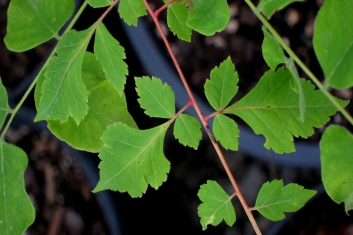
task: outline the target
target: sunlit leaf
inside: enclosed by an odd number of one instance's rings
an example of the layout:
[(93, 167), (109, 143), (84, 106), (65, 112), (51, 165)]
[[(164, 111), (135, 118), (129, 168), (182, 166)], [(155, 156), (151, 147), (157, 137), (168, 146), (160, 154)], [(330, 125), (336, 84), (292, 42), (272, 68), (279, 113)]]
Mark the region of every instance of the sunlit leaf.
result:
[(115, 0), (89, 0), (88, 3), (88, 4), (94, 8), (99, 8), (108, 6)]
[(130, 25), (137, 26), (138, 19), (139, 17), (147, 15), (146, 7), (145, 6), (141, 0), (121, 0), (119, 6), (118, 13), (119, 11), (120, 16), (125, 22), (126, 24)]
[(0, 193), (0, 234), (9, 235), (16, 234), (17, 235), (23, 234), (27, 227), (33, 223), (35, 218), (35, 211), (30, 199), (25, 190), (24, 177), (24, 172), (28, 163), (28, 158), (26, 154), (22, 149), (4, 142), (3, 140), (0, 140)]
[(353, 173), (352, 169), (353, 163), (353, 135), (350, 133), (343, 127), (336, 125), (330, 125), (325, 131), (320, 142), (321, 160), (322, 180), (327, 194), (337, 203), (344, 202), (346, 212), (353, 209)]
[(180, 39), (189, 42), (191, 41), (191, 35), (192, 29), (188, 26), (187, 25), (188, 17), (190, 13), (190, 11), (185, 5), (177, 3), (174, 3), (168, 7), (167, 14), (167, 21), (168, 25), (173, 33)]
[(238, 150), (238, 144), (239, 130), (237, 125), (235, 121), (228, 117), (222, 114), (218, 114), (214, 119), (212, 128), (214, 136), (217, 141), (220, 141), (221, 145), (226, 149), (235, 150), (233, 151)]
[(218, 183), (214, 181), (208, 180), (206, 184), (202, 184), (198, 192), (198, 196), (202, 202), (198, 208), (198, 214), (201, 219), (201, 224), (204, 231), (207, 227), (207, 225), (211, 225), (215, 226), (219, 224), (223, 219), (230, 227), (234, 224), (236, 220), (236, 216), (234, 208), (231, 202), (233, 196), (229, 196), (222, 188)]
[(8, 105), (8, 98), (6, 90), (7, 89), (3, 86), (2, 81), (0, 78), (0, 130), (2, 126), (8, 113), (9, 113), (10, 109)]
[(294, 212), (298, 210), (303, 207), (306, 202), (316, 194), (316, 190), (311, 190), (305, 189), (301, 186), (297, 184), (293, 183), (283, 186), (283, 180), (272, 180), (274, 181), (264, 183), (258, 194), (255, 205), (255, 209), (259, 211), (263, 216), (273, 221), (277, 221), (281, 220), (285, 218), (284, 212)]
[(175, 138), (179, 140), (179, 142), (185, 146), (189, 146), (195, 149), (196, 150), (202, 137), (201, 126), (201, 125), (198, 119), (189, 115), (185, 114), (180, 114), (182, 115), (178, 116), (175, 122), (174, 127), (174, 134)]
[(4, 40), (7, 47), (10, 50), (19, 52), (28, 50), (54, 37), (57, 37), (59, 31), (72, 14), (74, 9), (74, 0), (69, 0), (11, 0), (9, 6), (7, 13), (8, 17), (7, 34)]
[(302, 2), (305, 0), (261, 0), (257, 8), (265, 14), (267, 18), (271, 18), (272, 15), (277, 11), (281, 10), (290, 4), (294, 2)]

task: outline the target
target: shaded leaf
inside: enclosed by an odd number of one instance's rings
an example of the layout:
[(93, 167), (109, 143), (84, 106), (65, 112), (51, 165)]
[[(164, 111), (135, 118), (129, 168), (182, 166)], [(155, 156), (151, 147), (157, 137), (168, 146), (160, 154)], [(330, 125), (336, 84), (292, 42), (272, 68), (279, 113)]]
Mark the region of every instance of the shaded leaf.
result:
[(274, 37), (269, 33), (265, 27), (262, 27), (262, 28), (264, 35), (264, 40), (262, 46), (262, 52), (264, 59), (269, 67), (273, 70), (275, 70), (279, 64), (284, 63), (285, 63), (286, 59), (287, 59), (280, 44), (276, 41)]
[(231, 202), (233, 196), (229, 196), (222, 188), (218, 183), (214, 181), (208, 180), (206, 184), (202, 184), (198, 192), (198, 196), (202, 202), (198, 207), (198, 214), (201, 219), (201, 224), (204, 231), (209, 224), (216, 226), (224, 219), (226, 223), (230, 226), (234, 224), (236, 220), (236, 216), (234, 208)]
[(311, 190), (305, 189), (301, 186), (297, 184), (293, 183), (283, 186), (283, 180), (272, 180), (274, 181), (264, 183), (260, 190), (256, 200), (255, 207), (254, 209), (258, 210), (260, 214), (269, 219), (273, 221), (281, 220), (285, 218), (284, 212), (294, 212), (298, 210), (303, 207), (306, 202), (316, 194), (316, 190)]
[(201, 126), (201, 125), (198, 119), (189, 115), (185, 114), (180, 114), (182, 115), (178, 116), (175, 122), (174, 127), (174, 134), (175, 138), (179, 140), (179, 142), (185, 146), (189, 146), (195, 149), (196, 150), (202, 137)]
[(28, 50), (54, 37), (58, 37), (58, 32), (73, 13), (74, 9), (74, 1), (70, 0), (52, 0), (48, 1), (42, 0), (11, 0), (9, 6), (7, 15), (8, 15), (7, 35), (6, 35), (4, 40), (8, 49), (13, 51), (20, 52)]
[(128, 192), (131, 197), (141, 197), (146, 191), (149, 183), (155, 190), (167, 180), (167, 175), (170, 169), (170, 163), (165, 157), (163, 151), (163, 145), (165, 133), (169, 125), (168, 123), (146, 130), (140, 130), (132, 128), (122, 123), (117, 123), (107, 128), (102, 137), (104, 145), (99, 154), (101, 161), (99, 165), (100, 173), (100, 180), (94, 191), (95, 192), (107, 189), (116, 190), (123, 192)]
[(108, 6), (115, 0), (89, 0), (88, 3), (88, 4), (94, 8), (99, 8)]
[(177, 3), (173, 3), (168, 7), (167, 14), (167, 22), (169, 27), (175, 36), (176, 34), (179, 39), (189, 42), (191, 41), (191, 35), (192, 29), (188, 26), (187, 25), (188, 17), (190, 13), (190, 11), (185, 5)]
[(225, 29), (230, 19), (230, 13), (227, 1), (225, 0), (193, 0), (193, 11), (189, 14), (189, 18), (187, 24), (189, 27), (202, 34), (208, 36), (210, 36)]
[(151, 117), (170, 118), (175, 115), (175, 98), (174, 93), (169, 85), (163, 84), (161, 80), (154, 77), (150, 78), (145, 76), (141, 78), (135, 78), (136, 88), (137, 93), (141, 97), (137, 100), (142, 108), (145, 109), (145, 113)]
[(0, 186), (0, 234), (9, 235), (16, 234), (20, 235), (34, 222), (35, 216), (35, 211), (30, 199), (25, 190), (24, 173), (28, 163), (28, 158), (25, 152), (21, 149), (13, 145), (11, 145), (0, 140)]
[(139, 17), (147, 15), (146, 7), (145, 6), (141, 0), (121, 0), (119, 6), (118, 11), (120, 15), (121, 19), (122, 18), (126, 24), (130, 25), (137, 26), (138, 19)]
[(128, 73), (128, 69), (127, 64), (122, 60), (126, 58), (125, 54), (124, 49), (114, 37), (110, 34), (106, 28), (103, 23), (100, 23), (96, 31), (94, 47), (94, 51), (97, 59), (102, 66), (107, 78), (119, 93), (121, 96), (123, 92), (126, 80), (126, 76)]
[(315, 22), (313, 40), (314, 50), (325, 75), (326, 83), (335, 88), (344, 89), (353, 86), (353, 32), (352, 28), (353, 22), (353, 16), (352, 12), (353, 6), (353, 1), (349, 0), (342, 0), (338, 1), (334, 0), (326, 0), (319, 11)]
[(7, 89), (3, 86), (2, 81), (0, 78), (0, 130), (4, 122), (6, 117), (10, 110), (10, 107), (8, 105), (8, 98), (6, 90)]
[(261, 0), (257, 8), (264, 13), (267, 18), (271, 18), (272, 15), (277, 11), (281, 10), (290, 4), (294, 2), (302, 2), (305, 0)]
[[(319, 90), (315, 90), (314, 85), (309, 81), (301, 79), (306, 106), (304, 123), (300, 119), (300, 113), (297, 94), (290, 85), (292, 77), (291, 73), (287, 70), (281, 68), (277, 71), (270, 70), (266, 72), (257, 85), (244, 97), (238, 102), (225, 109), (225, 113), (229, 113), (234, 114), (242, 118), (253, 129), (255, 133), (264, 135), (266, 139), (264, 146), (268, 149), (272, 148), (276, 153), (291, 152), (295, 151), (293, 140), (293, 136), (306, 138), (310, 136), (314, 133), (313, 127), (319, 128), (329, 120), (329, 116), (333, 115), (337, 110), (333, 105)], [(343, 106), (347, 105), (348, 101), (336, 100)]]
[(207, 80), (204, 87), (205, 93), (207, 99), (211, 105), (215, 110), (221, 110), (225, 108), (238, 91), (238, 87), (237, 84), (239, 80), (236, 72), (235, 67), (229, 56), (226, 60), (221, 63), (219, 67), (215, 67), (211, 72), (210, 76), (211, 78)]
[(353, 135), (348, 132), (345, 128), (337, 125), (330, 125), (325, 131), (320, 142), (321, 160), (322, 180), (327, 194), (337, 203), (344, 202), (346, 212), (353, 209), (353, 170), (352, 172), (353, 160), (352, 156), (353, 148)]
[(235, 121), (228, 117), (222, 114), (218, 114), (214, 119), (212, 128), (214, 136), (217, 141), (220, 141), (221, 145), (226, 149), (235, 150), (233, 151), (238, 150), (238, 144), (239, 130), (237, 125)]

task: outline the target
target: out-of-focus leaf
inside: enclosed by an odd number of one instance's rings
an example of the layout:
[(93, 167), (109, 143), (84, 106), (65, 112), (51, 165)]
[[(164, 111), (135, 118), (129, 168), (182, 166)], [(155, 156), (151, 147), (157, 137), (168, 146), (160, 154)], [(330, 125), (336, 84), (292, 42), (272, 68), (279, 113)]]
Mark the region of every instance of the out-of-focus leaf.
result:
[(9, 113), (10, 109), (8, 105), (8, 98), (6, 90), (7, 89), (3, 86), (2, 81), (0, 78), (0, 130), (2, 126), (8, 113)]
[(99, 8), (108, 6), (115, 0), (89, 0), (88, 3), (88, 4), (94, 8)]
[(261, 0), (257, 8), (265, 14), (267, 18), (271, 18), (272, 15), (277, 11), (281, 10), (290, 4), (294, 2), (302, 2), (305, 0)]

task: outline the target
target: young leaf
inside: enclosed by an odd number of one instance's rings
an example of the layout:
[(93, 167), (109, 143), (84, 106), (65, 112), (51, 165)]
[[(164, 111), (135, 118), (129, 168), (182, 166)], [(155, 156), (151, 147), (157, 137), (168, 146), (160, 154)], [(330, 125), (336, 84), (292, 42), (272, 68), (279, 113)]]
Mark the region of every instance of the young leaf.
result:
[(0, 234), (23, 234), (27, 227), (34, 222), (35, 215), (35, 211), (29, 197), (25, 191), (24, 176), (24, 172), (28, 162), (28, 158), (26, 154), (22, 149), (4, 142), (0, 140), (0, 193)]
[(221, 110), (225, 108), (238, 91), (238, 87), (237, 84), (239, 80), (236, 72), (235, 67), (229, 56), (226, 60), (221, 63), (219, 67), (215, 67), (211, 72), (210, 79), (206, 81), (204, 88), (205, 90), (205, 94), (207, 99), (211, 105), (215, 110)]
[(198, 192), (198, 196), (203, 203), (200, 204), (198, 208), (198, 214), (201, 219), (201, 224), (204, 231), (208, 227), (206, 226), (210, 224), (214, 226), (218, 225), (223, 219), (230, 227), (234, 224), (236, 220), (236, 216), (234, 208), (231, 202), (233, 196), (229, 196), (222, 188), (218, 183), (214, 181), (208, 180), (206, 184), (202, 184)]
[(0, 130), (2, 126), (8, 113), (9, 113), (10, 109), (8, 105), (8, 98), (6, 90), (7, 89), (3, 86), (2, 81), (0, 78)]
[(87, 103), (88, 95), (85, 85), (81, 77), (81, 68), (84, 55), (91, 36), (91, 28), (86, 30), (78, 32), (73, 30), (66, 34), (59, 43), (56, 50), (57, 56), (52, 59), (47, 67), (45, 74), (46, 78), (43, 85), (42, 92), (37, 115), (35, 121), (46, 119), (51, 119), (58, 120), (65, 123), (70, 115), (78, 125), (87, 113), (88, 109)]
[(353, 209), (353, 170), (352, 172), (353, 160), (352, 156), (353, 148), (353, 135), (348, 132), (345, 128), (337, 125), (330, 125), (325, 131), (321, 139), (320, 144), (322, 172), (322, 178), (325, 189), (328, 195), (337, 203), (344, 202), (346, 212)]
[(137, 100), (142, 108), (145, 109), (145, 113), (151, 117), (170, 118), (175, 115), (175, 98), (174, 93), (169, 85), (163, 84), (161, 80), (154, 77), (150, 78), (145, 76), (141, 78), (135, 78), (136, 88), (137, 93), (141, 97)]
[(126, 80), (126, 76), (128, 73), (127, 64), (122, 60), (126, 58), (125, 54), (124, 49), (119, 43), (109, 32), (106, 28), (103, 23), (100, 23), (96, 31), (94, 47), (94, 51), (97, 59), (103, 67), (106, 77), (112, 84), (119, 93), (120, 95), (123, 93)]
[(188, 17), (190, 13), (190, 11), (185, 5), (177, 3), (173, 3), (168, 7), (167, 14), (167, 22), (169, 27), (174, 34), (175, 36), (176, 34), (179, 39), (189, 42), (191, 41), (191, 34), (192, 30), (187, 24)]
[[(281, 68), (276, 71), (271, 70), (265, 73), (256, 86), (244, 97), (238, 102), (225, 109), (225, 113), (229, 113), (234, 114), (242, 118), (253, 129), (255, 133), (264, 135), (266, 139), (264, 146), (268, 149), (272, 148), (277, 153), (287, 153), (295, 151), (293, 140), (293, 136), (306, 138), (313, 134), (313, 127), (319, 128), (329, 120), (329, 116), (333, 115), (337, 110), (329, 100), (318, 90), (316, 90), (312, 83), (303, 79), (301, 81), (306, 104), (305, 121), (301, 122), (297, 93), (292, 89), (291, 84), (292, 74), (287, 70)], [(347, 105), (347, 101), (336, 99), (343, 106)]]
[(8, 49), (13, 51), (20, 52), (28, 50), (52, 38), (58, 36), (58, 32), (73, 13), (74, 9), (74, 1), (70, 0), (56, 0), (44, 1), (22, 0), (11, 0), (7, 13), (8, 17), (7, 34), (4, 40)]
[(147, 15), (146, 7), (145, 6), (141, 0), (121, 0), (119, 6), (118, 13), (119, 11), (120, 16), (125, 22), (126, 24), (130, 25), (137, 26), (138, 19), (139, 17)]
[(170, 169), (170, 163), (165, 157), (163, 151), (163, 144), (165, 133), (169, 125), (168, 123), (146, 130), (138, 130), (130, 127), (122, 123), (117, 123), (112, 126), (108, 127), (104, 133), (102, 139), (105, 145), (100, 151), (99, 156), (102, 161), (99, 165), (100, 171), (100, 180), (94, 191), (95, 192), (107, 189), (116, 190), (123, 192), (128, 192), (131, 197), (141, 197), (146, 191), (149, 183), (153, 188), (158, 189), (167, 178), (167, 174)]
[(189, 146), (197, 150), (200, 141), (202, 137), (201, 127), (200, 122), (196, 118), (186, 114), (180, 114), (182, 115), (178, 116), (175, 122), (174, 127), (174, 134), (175, 138), (179, 140), (179, 142), (185, 146)]
[(305, 0), (260, 0), (260, 2), (257, 8), (264, 13), (264, 14), (268, 19), (276, 12), (274, 11), (278, 11), (284, 8), (288, 5), (294, 2), (302, 2)]
[(323, 70), (327, 84), (335, 88), (344, 89), (353, 86), (353, 32), (352, 28), (353, 22), (353, 16), (352, 12), (353, 6), (353, 1), (349, 0), (342, 0), (338, 1), (334, 0), (326, 0), (317, 15), (314, 28), (313, 44), (316, 55)]
[(212, 126), (214, 136), (217, 141), (220, 141), (221, 145), (226, 149), (234, 150), (234, 151), (238, 150), (238, 144), (239, 130), (237, 125), (235, 121), (228, 117), (222, 114), (218, 114), (214, 119), (213, 124), (213, 128)]
[(273, 70), (275, 70), (279, 64), (284, 63), (285, 63), (286, 59), (287, 59), (280, 44), (276, 41), (274, 37), (269, 33), (265, 27), (262, 27), (262, 28), (264, 35), (264, 40), (262, 46), (262, 51), (264, 59), (269, 67)]
[(88, 4), (94, 8), (99, 8), (108, 6), (115, 0), (89, 0), (88, 3)]
[(208, 36), (210, 36), (225, 29), (230, 19), (230, 13), (227, 1), (225, 0), (193, 0), (193, 11), (189, 14), (189, 18), (187, 24), (189, 27), (202, 34)]
[(306, 202), (316, 194), (316, 190), (311, 190), (305, 189), (301, 186), (293, 183), (283, 186), (283, 180), (272, 180), (274, 181), (264, 183), (261, 188), (257, 197), (254, 209), (258, 210), (260, 214), (269, 219), (273, 221), (277, 221), (281, 220), (285, 218), (284, 212), (294, 212), (298, 210), (303, 207)]

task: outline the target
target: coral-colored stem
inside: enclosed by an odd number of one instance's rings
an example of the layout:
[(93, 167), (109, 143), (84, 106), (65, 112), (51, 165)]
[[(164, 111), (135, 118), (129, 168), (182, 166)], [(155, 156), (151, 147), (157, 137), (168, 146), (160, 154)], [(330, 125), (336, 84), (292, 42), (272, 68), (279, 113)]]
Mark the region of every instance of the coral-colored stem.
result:
[(161, 12), (165, 9), (170, 5), (175, 2), (175, 0), (171, 0), (166, 3), (161, 7), (154, 12), (155, 17), (159, 17), (158, 16), (160, 13)]

